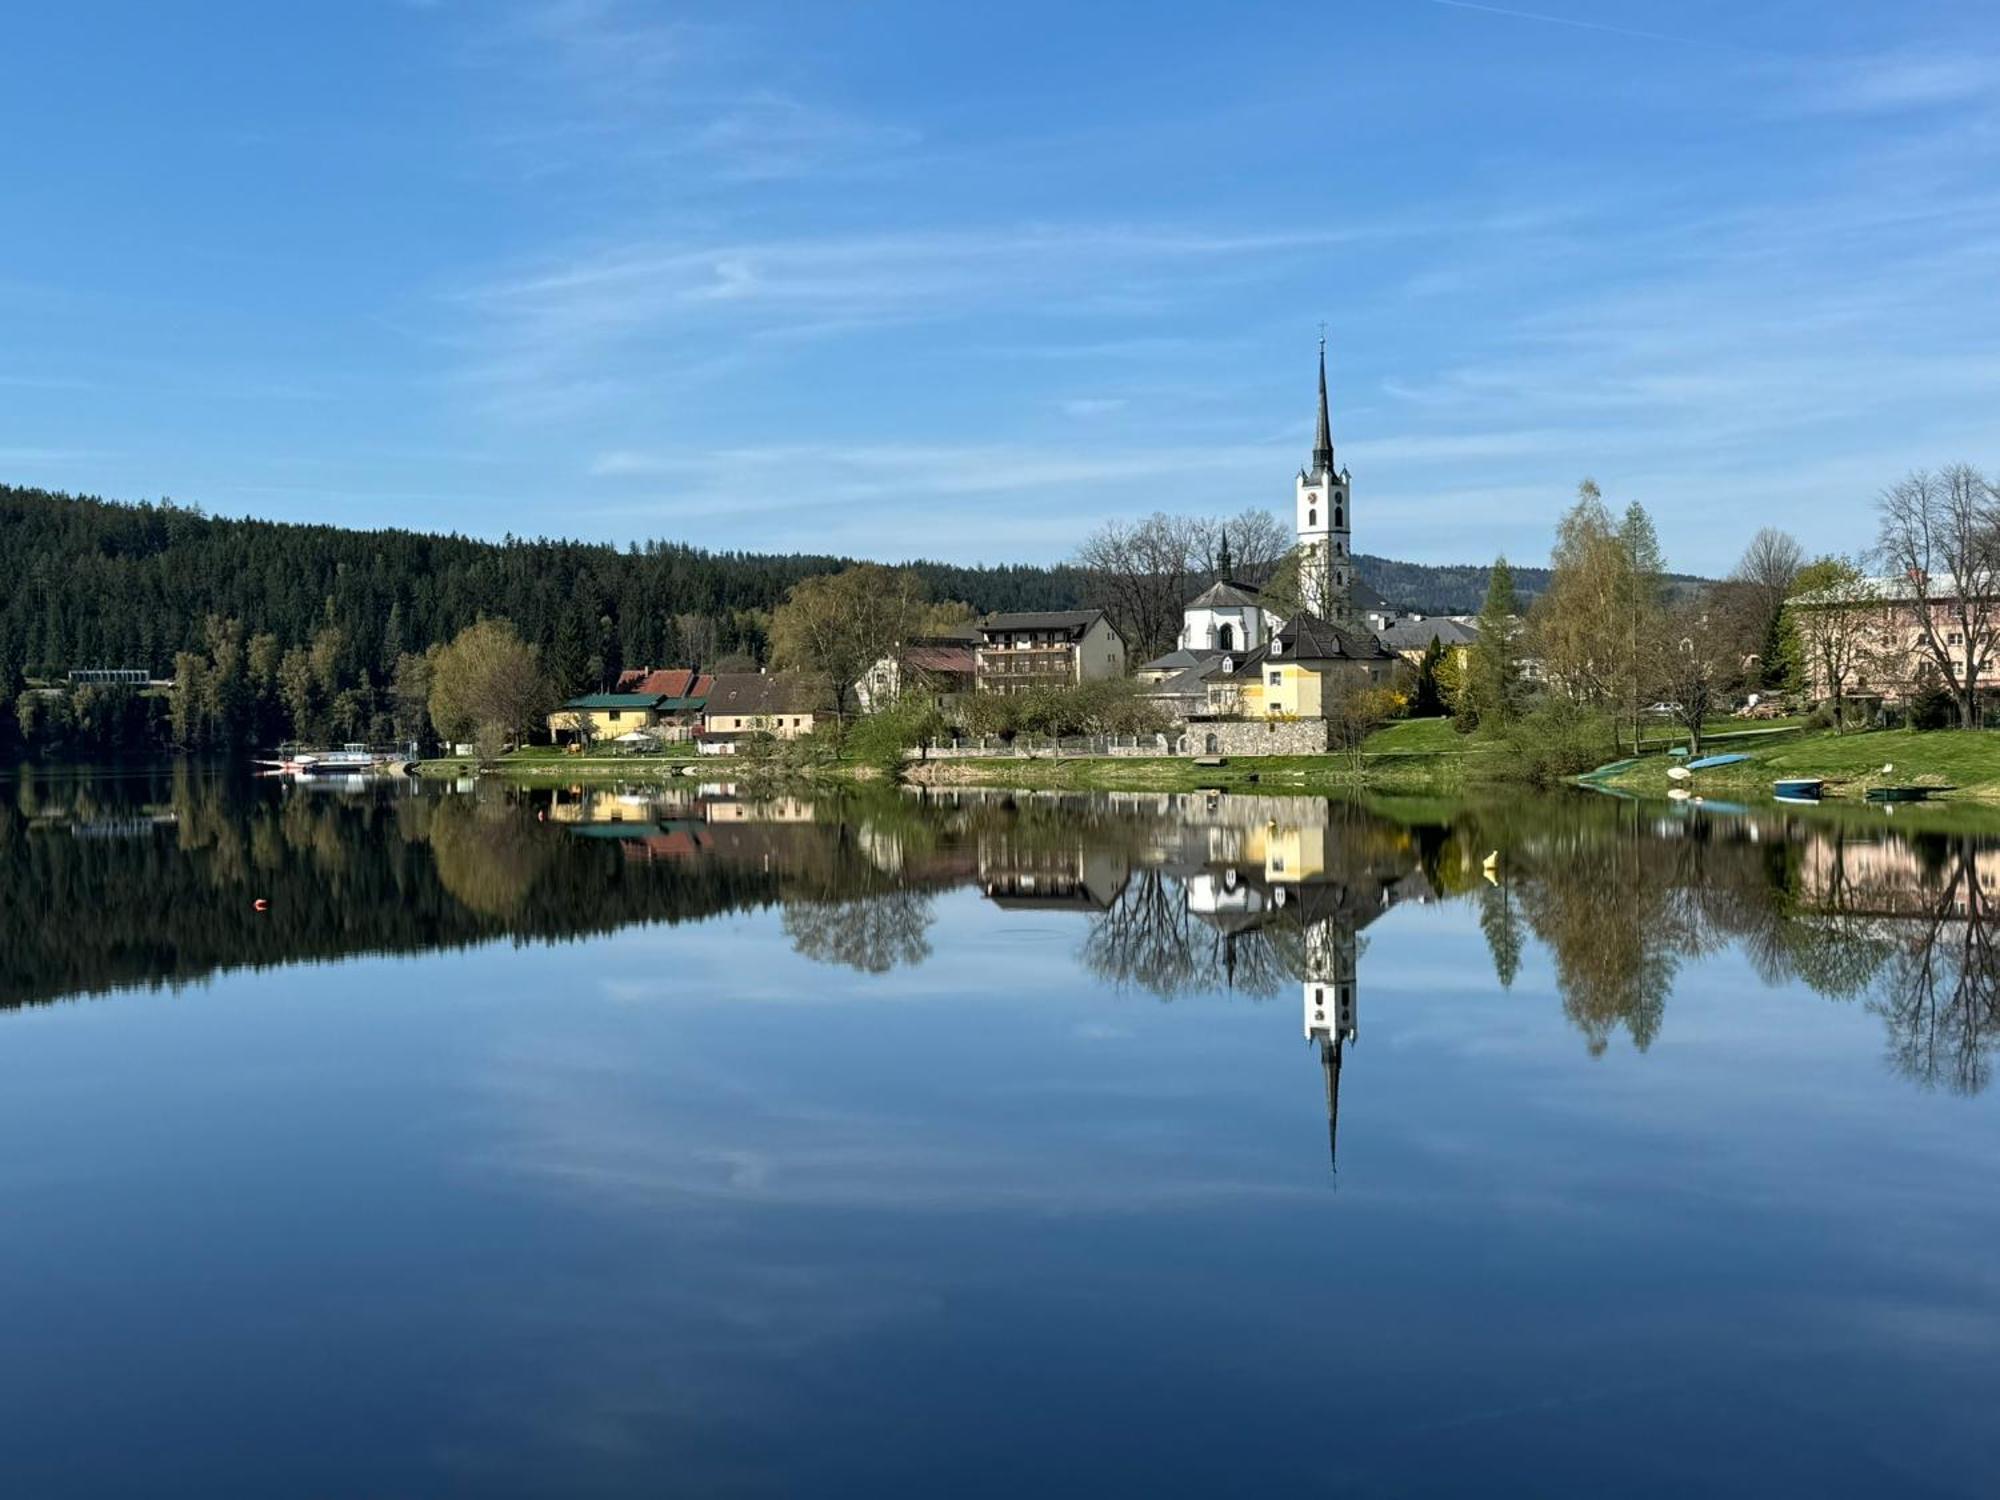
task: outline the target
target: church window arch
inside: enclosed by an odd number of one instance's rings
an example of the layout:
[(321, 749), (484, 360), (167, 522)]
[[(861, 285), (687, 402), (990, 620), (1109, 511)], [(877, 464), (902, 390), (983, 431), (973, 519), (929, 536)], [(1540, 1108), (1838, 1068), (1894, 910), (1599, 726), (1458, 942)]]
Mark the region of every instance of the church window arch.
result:
[(1344, 507), (1337, 502), (1334, 509), (1334, 523), (1335, 528), (1341, 528), (1343, 525)]
[(1224, 623), (1219, 626), (1218, 633), (1218, 644), (1221, 649), (1226, 651), (1234, 649), (1234, 633), (1233, 628), (1229, 623)]
[(1316, 508), (1309, 508), (1308, 515), (1308, 528), (1316, 527), (1317, 523), (1317, 512)]

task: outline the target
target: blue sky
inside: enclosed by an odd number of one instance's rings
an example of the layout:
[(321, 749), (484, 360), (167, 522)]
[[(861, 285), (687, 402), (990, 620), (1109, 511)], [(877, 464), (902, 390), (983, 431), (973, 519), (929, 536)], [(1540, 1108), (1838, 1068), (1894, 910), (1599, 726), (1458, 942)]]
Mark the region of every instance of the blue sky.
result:
[(1058, 559), (1110, 515), (1290, 506), (1290, 477), (1310, 447), (1313, 346), (1327, 323), (1339, 453), (1356, 474), (1356, 546), (1413, 560), (1539, 559), (1580, 475), (1652, 508), (1676, 566), (1724, 569), (1759, 523), (1791, 527), (1815, 550), (1864, 545), (1875, 491), (1916, 464), (2000, 463), (2000, 16), (1987, 0), (1539, 0), (1520, 7), (1427, 0), (1330, 0), (1294, 5), (647, 4), (573, 0), (13, 6), (0, 25), (0, 478), (287, 519), (986, 561)]

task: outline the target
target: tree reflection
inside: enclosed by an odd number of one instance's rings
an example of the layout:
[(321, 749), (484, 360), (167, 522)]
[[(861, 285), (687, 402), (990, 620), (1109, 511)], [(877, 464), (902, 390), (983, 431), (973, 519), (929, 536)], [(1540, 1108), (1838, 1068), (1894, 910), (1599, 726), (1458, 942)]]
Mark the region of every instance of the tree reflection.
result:
[[(1982, 879), (1980, 852), (1967, 840), (1953, 843), (1943, 869), (1924, 887), (1928, 907), (1919, 919), (1899, 924), (1883, 969), (1883, 982), (1870, 1007), (1884, 1018), (1889, 1034), (1889, 1055), (1899, 1071), (1928, 1088), (1937, 1086), (1965, 1095), (1981, 1093), (1991, 1081), (1993, 1049), (2000, 1034), (2000, 951), (1996, 951), (1991, 893)], [(1986, 851), (1989, 872), (1993, 866), (1994, 851)]]
[(781, 923), (796, 952), (809, 959), (878, 975), (899, 966), (917, 966), (930, 956), (932, 950), (927, 934), (933, 919), (932, 901), (926, 893), (909, 889), (895, 889), (847, 900), (794, 900), (785, 905)]
[(1624, 1033), (1643, 1051), (1665, 1031), (1673, 988), (1691, 961), (1730, 946), (1771, 986), (1799, 983), (1880, 1017), (1892, 1066), (1921, 1085), (1974, 1094), (1990, 1087), (2000, 1026), (2000, 839), (1923, 833), (1856, 816), (1722, 815), (1573, 796), (1447, 808), (1413, 804), (1401, 818), (1317, 799), (994, 794), (781, 798), (757, 803), (716, 788), (447, 793), (401, 786), (339, 796), (209, 775), (186, 765), (108, 778), (30, 770), (0, 798), (0, 1006), (141, 983), (177, 983), (228, 967), (435, 948), (507, 937), (551, 939), (780, 904), (784, 934), (802, 957), (876, 975), (930, 958), (934, 892), (968, 887), (998, 908), (1074, 925), (1081, 965), (1103, 982), (1168, 1000), (1226, 991), (1266, 1001), (1301, 985), (1312, 1035), (1316, 995), (1354, 988), (1362, 932), (1401, 899), (1469, 901), (1500, 988), (1516, 985), (1531, 942), (1545, 946), (1563, 1012), (1595, 1054)]

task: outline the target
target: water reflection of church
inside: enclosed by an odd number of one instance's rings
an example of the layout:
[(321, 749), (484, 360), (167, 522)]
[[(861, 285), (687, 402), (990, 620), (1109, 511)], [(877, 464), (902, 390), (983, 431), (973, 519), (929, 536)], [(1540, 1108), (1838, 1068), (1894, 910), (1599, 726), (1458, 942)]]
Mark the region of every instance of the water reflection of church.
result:
[(1212, 859), (1186, 875), (1187, 909), (1222, 936), (1226, 975), (1234, 982), (1240, 946), (1249, 941), (1277, 945), (1289, 955), (1298, 975), (1304, 1036), (1317, 1050), (1324, 1081), (1330, 1165), (1337, 1166), (1340, 1083), (1345, 1051), (1358, 1040), (1358, 963), (1365, 929), (1391, 907), (1405, 900), (1428, 901), (1436, 894), (1407, 848), (1369, 837), (1372, 828), (1340, 826), (1349, 821), (1337, 806), (1300, 802), (1260, 821), (1212, 831)]

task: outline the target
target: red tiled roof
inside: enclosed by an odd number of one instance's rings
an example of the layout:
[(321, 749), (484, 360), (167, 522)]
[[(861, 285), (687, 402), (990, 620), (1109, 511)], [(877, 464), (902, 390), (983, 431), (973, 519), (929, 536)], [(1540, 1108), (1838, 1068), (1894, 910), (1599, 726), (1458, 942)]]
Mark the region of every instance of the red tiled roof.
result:
[(936, 646), (917, 646), (906, 649), (903, 662), (908, 668), (945, 674), (970, 675), (977, 669), (974, 649), (969, 645), (962, 647)]
[(706, 696), (714, 680), (710, 674), (698, 674), (692, 669), (679, 668), (657, 669), (648, 667), (621, 672), (618, 681), (618, 692), (677, 699)]

